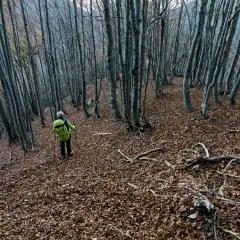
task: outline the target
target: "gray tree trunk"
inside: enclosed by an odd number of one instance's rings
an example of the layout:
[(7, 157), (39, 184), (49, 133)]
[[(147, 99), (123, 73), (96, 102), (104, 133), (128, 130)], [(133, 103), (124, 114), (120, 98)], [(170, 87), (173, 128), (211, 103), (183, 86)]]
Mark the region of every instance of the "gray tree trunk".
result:
[(114, 67), (113, 44), (113, 35), (111, 21), (110, 9), (109, 4), (109, 0), (105, 0), (103, 1), (104, 5), (104, 12), (106, 28), (108, 43), (107, 51), (108, 59), (108, 68), (110, 80), (110, 102), (113, 113), (113, 115), (116, 120), (120, 120), (121, 119), (121, 115), (119, 110), (117, 100), (116, 85), (116, 81), (114, 71)]
[(199, 15), (199, 20), (197, 29), (194, 37), (189, 55), (184, 77), (183, 89), (184, 99), (184, 105), (187, 111), (191, 111), (192, 110), (192, 106), (190, 98), (190, 91), (189, 91), (191, 76), (193, 60), (195, 53), (195, 52), (199, 39), (200, 38), (203, 31), (204, 24), (205, 20), (205, 16), (207, 4), (209, 2), (206, 0), (202, 0)]

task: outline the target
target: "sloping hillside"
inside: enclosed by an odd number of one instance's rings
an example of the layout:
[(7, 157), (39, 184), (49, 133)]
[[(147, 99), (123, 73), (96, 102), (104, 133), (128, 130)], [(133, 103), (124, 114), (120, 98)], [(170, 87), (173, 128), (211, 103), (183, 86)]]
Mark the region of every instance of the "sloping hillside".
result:
[[(59, 157), (59, 147), (51, 135), (51, 121), (43, 130), (36, 123), (36, 147), (33, 153), (24, 154), (16, 148), (10, 150), (1, 145), (1, 163), (16, 162), (11, 165), (5, 164), (0, 171), (0, 202), (1, 224), (0, 239), (96, 239), (100, 240), (113, 239), (138, 239), (142, 240), (159, 239), (194, 239), (198, 240), (207, 239), (215, 239), (214, 232), (218, 235), (218, 240), (235, 239), (228, 233), (214, 229), (218, 227), (240, 234), (240, 190), (239, 185), (240, 167), (232, 161), (225, 173), (236, 176), (226, 176), (225, 183), (223, 175), (216, 171), (223, 172), (228, 163), (206, 164), (201, 164), (185, 170), (174, 170), (163, 161), (167, 160), (171, 164), (186, 163), (186, 159), (193, 158), (205, 154), (201, 147), (194, 146), (200, 142), (206, 146), (211, 156), (218, 155), (240, 155), (240, 133), (232, 130), (239, 130), (239, 116), (240, 104), (230, 108), (225, 104), (220, 110), (210, 109), (215, 119), (205, 120), (200, 116), (198, 106), (193, 113), (187, 114), (182, 105), (182, 91), (179, 83), (166, 88), (164, 97), (156, 100), (152, 97), (148, 99), (148, 115), (155, 127), (138, 135), (134, 135), (126, 131), (123, 123), (115, 122), (108, 117), (109, 111), (103, 106), (106, 99), (102, 99), (102, 119), (83, 119), (82, 113), (68, 107), (69, 114), (68, 119), (76, 121), (78, 128), (72, 142), (75, 155), (63, 162)], [(187, 216), (195, 212), (193, 201), (200, 194), (206, 196), (217, 210), (209, 217), (200, 214), (196, 219), (189, 219)], [(158, 161), (147, 161), (135, 160), (132, 164), (120, 154), (118, 150), (130, 158), (154, 148), (161, 148), (161, 150), (148, 156)], [(200, 106), (201, 93), (193, 88), (194, 104)]]

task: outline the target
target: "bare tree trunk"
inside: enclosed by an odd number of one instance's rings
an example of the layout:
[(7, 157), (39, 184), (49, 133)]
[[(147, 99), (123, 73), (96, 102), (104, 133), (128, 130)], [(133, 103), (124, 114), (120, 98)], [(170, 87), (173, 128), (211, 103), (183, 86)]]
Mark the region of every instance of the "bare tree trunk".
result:
[(226, 83), (225, 94), (230, 94), (231, 90), (231, 85), (233, 82), (233, 80), (234, 70), (236, 66), (239, 59), (240, 53), (240, 41), (239, 39), (238, 45), (236, 49), (236, 51), (230, 67), (229, 73), (227, 77)]
[(131, 116), (132, 111), (131, 110), (132, 100), (131, 96), (132, 84), (131, 69), (132, 55), (132, 35), (130, 15), (130, 0), (126, 0), (126, 27), (125, 25), (126, 32), (125, 39), (126, 37), (125, 48), (125, 61), (124, 65), (125, 83), (125, 87), (124, 91), (125, 97), (125, 117), (127, 121), (129, 129), (133, 130), (132, 129)]
[(142, 23), (143, 21), (142, 28), (142, 33), (141, 50), (141, 54), (140, 73), (140, 80), (138, 93), (139, 101), (138, 105), (139, 109), (138, 108), (138, 113), (141, 117), (142, 111), (142, 91), (143, 81), (145, 78), (146, 57), (146, 43), (147, 29), (147, 25), (148, 7), (148, 0), (143, 0), (142, 13)]
[(90, 0), (90, 9), (91, 23), (92, 37), (93, 49), (94, 65), (95, 82), (95, 115), (98, 119), (100, 117), (99, 112), (98, 105), (99, 105), (98, 101), (99, 103), (98, 94), (98, 82), (97, 65), (96, 54), (95, 37), (94, 33), (93, 18), (93, 11), (92, 0)]
[(43, 127), (45, 126), (44, 119), (43, 111), (41, 101), (40, 95), (40, 91), (39, 82), (37, 76), (36, 69), (34, 61), (34, 50), (31, 45), (30, 38), (28, 32), (28, 27), (25, 12), (23, 4), (23, 0), (20, 0), (20, 2), (22, 14), (24, 24), (26, 39), (27, 44), (29, 53), (30, 53), (30, 61), (32, 70), (33, 78), (35, 89), (37, 99), (39, 114), (40, 112), (40, 117), (41, 123)]
[[(83, 2), (81, 2), (80, 6), (81, 10), (81, 14), (82, 20), (81, 19), (82, 27), (82, 31), (83, 51), (82, 50), (80, 40), (80, 33), (77, 32), (78, 41), (79, 48), (80, 52), (80, 61), (82, 69), (82, 92), (83, 106), (85, 117), (89, 117), (89, 114), (86, 107), (86, 65), (85, 61), (86, 55), (86, 51), (85, 46), (86, 48), (85, 41), (85, 31), (83, 13)], [(75, 24), (77, 27), (77, 21), (76, 16), (77, 18), (77, 13), (76, 0), (74, 0), (75, 18)], [(77, 31), (78, 31), (78, 26), (76, 30)]]
[(181, 5), (178, 19), (177, 30), (174, 43), (173, 55), (171, 65), (171, 73), (174, 77), (176, 75), (175, 71), (175, 67), (177, 63), (177, 58), (179, 49), (180, 33), (181, 22), (182, 18), (183, 8), (183, 2)]
[(114, 71), (114, 64), (113, 59), (114, 61), (113, 52), (113, 35), (111, 22), (110, 15), (109, 0), (104, 0), (104, 11), (105, 19), (106, 29), (108, 40), (108, 47), (107, 51), (108, 55), (108, 68), (110, 80), (110, 102), (114, 117), (116, 120), (120, 120), (121, 119), (121, 115), (119, 110), (117, 102), (116, 85), (116, 81)]
[(190, 98), (190, 93), (189, 88), (191, 77), (192, 68), (193, 60), (195, 53), (196, 48), (200, 37), (203, 31), (204, 24), (205, 18), (205, 13), (207, 5), (208, 0), (202, 0), (202, 1), (199, 14), (199, 20), (198, 25), (192, 44), (188, 59), (188, 61), (185, 72), (183, 87), (184, 99), (184, 105), (187, 111), (191, 111), (192, 110), (192, 106)]
[(232, 105), (236, 104), (236, 96), (240, 86), (240, 67), (238, 67), (238, 70), (236, 76), (236, 81), (234, 86), (229, 97), (229, 101), (230, 105)]
[(59, 93), (57, 90), (57, 75), (56, 71), (55, 62), (53, 54), (54, 51), (53, 51), (52, 34), (50, 27), (49, 15), (48, 8), (48, 0), (44, 0), (45, 2), (45, 6), (46, 24), (46, 28), (48, 36), (49, 50), (49, 60), (50, 60), (48, 64), (50, 65), (50, 78), (52, 79), (53, 85), (53, 89), (54, 91), (52, 93), (54, 97), (55, 109), (55, 113), (61, 109), (62, 109), (62, 105)]
[(136, 128), (136, 131), (140, 126), (140, 118), (138, 109), (139, 99), (139, 95), (140, 75), (139, 68), (140, 48), (140, 0), (136, 0), (136, 5), (134, 8), (134, 4), (133, 0), (130, 0), (131, 17), (132, 19), (134, 38), (134, 66), (132, 70), (132, 73), (134, 81), (133, 86), (134, 84), (133, 99), (133, 112), (134, 128)]

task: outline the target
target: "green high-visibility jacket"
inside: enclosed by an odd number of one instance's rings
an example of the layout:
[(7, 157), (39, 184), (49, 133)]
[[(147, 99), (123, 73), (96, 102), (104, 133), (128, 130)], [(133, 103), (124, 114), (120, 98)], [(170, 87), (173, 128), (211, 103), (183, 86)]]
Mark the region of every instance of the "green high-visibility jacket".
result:
[(58, 119), (53, 122), (53, 130), (56, 134), (60, 141), (66, 141), (70, 138), (71, 130), (76, 128), (76, 126), (69, 121), (67, 120)]

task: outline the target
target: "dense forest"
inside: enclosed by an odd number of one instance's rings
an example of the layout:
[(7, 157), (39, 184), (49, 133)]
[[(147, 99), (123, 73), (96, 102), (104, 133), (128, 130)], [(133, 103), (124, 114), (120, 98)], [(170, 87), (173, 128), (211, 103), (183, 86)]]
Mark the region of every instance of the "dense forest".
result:
[[(176, 239), (217, 240), (240, 239), (240, 172), (239, 103), (240, 71), (240, 0), (0, 0), (0, 223), (0, 239), (83, 239), (100, 240), (133, 239), (146, 240), (155, 239), (172, 240)], [(56, 121), (68, 137), (61, 139)], [(67, 146), (67, 156), (65, 152), (65, 142)]]
[[(101, 116), (99, 109), (102, 84), (106, 82), (109, 86), (110, 97), (109, 102), (114, 118), (118, 120), (124, 118), (130, 130), (137, 131), (150, 125), (145, 113), (147, 89), (149, 81), (154, 81), (157, 98), (164, 94), (164, 86), (172, 83), (174, 76), (184, 76), (183, 92), (184, 100), (184, 105), (187, 111), (192, 111), (190, 93), (191, 87), (199, 87), (203, 89), (202, 106), (202, 116), (208, 118), (208, 105), (210, 94), (214, 94), (214, 102), (216, 106), (221, 105), (221, 97), (224, 93), (229, 96), (229, 104), (235, 103), (240, 81), (240, 66), (238, 62), (240, 47), (238, 18), (240, 11), (239, 1), (218, 0), (186, 1), (159, 0), (155, 1), (109, 0), (100, 1), (34, 0), (0, 0), (1, 14), (0, 44), (1, 116), (1, 122), (7, 133), (10, 143), (20, 139), (22, 147), (26, 151), (31, 150), (34, 144), (34, 135), (32, 127), (32, 121), (39, 117), (44, 127), (44, 109), (49, 108), (53, 120), (57, 111), (64, 108), (64, 100), (68, 97), (76, 108), (83, 106), (85, 117), (89, 117), (88, 106), (94, 106), (96, 118)], [(94, 84), (94, 99), (86, 99), (86, 88), (89, 84)]]

